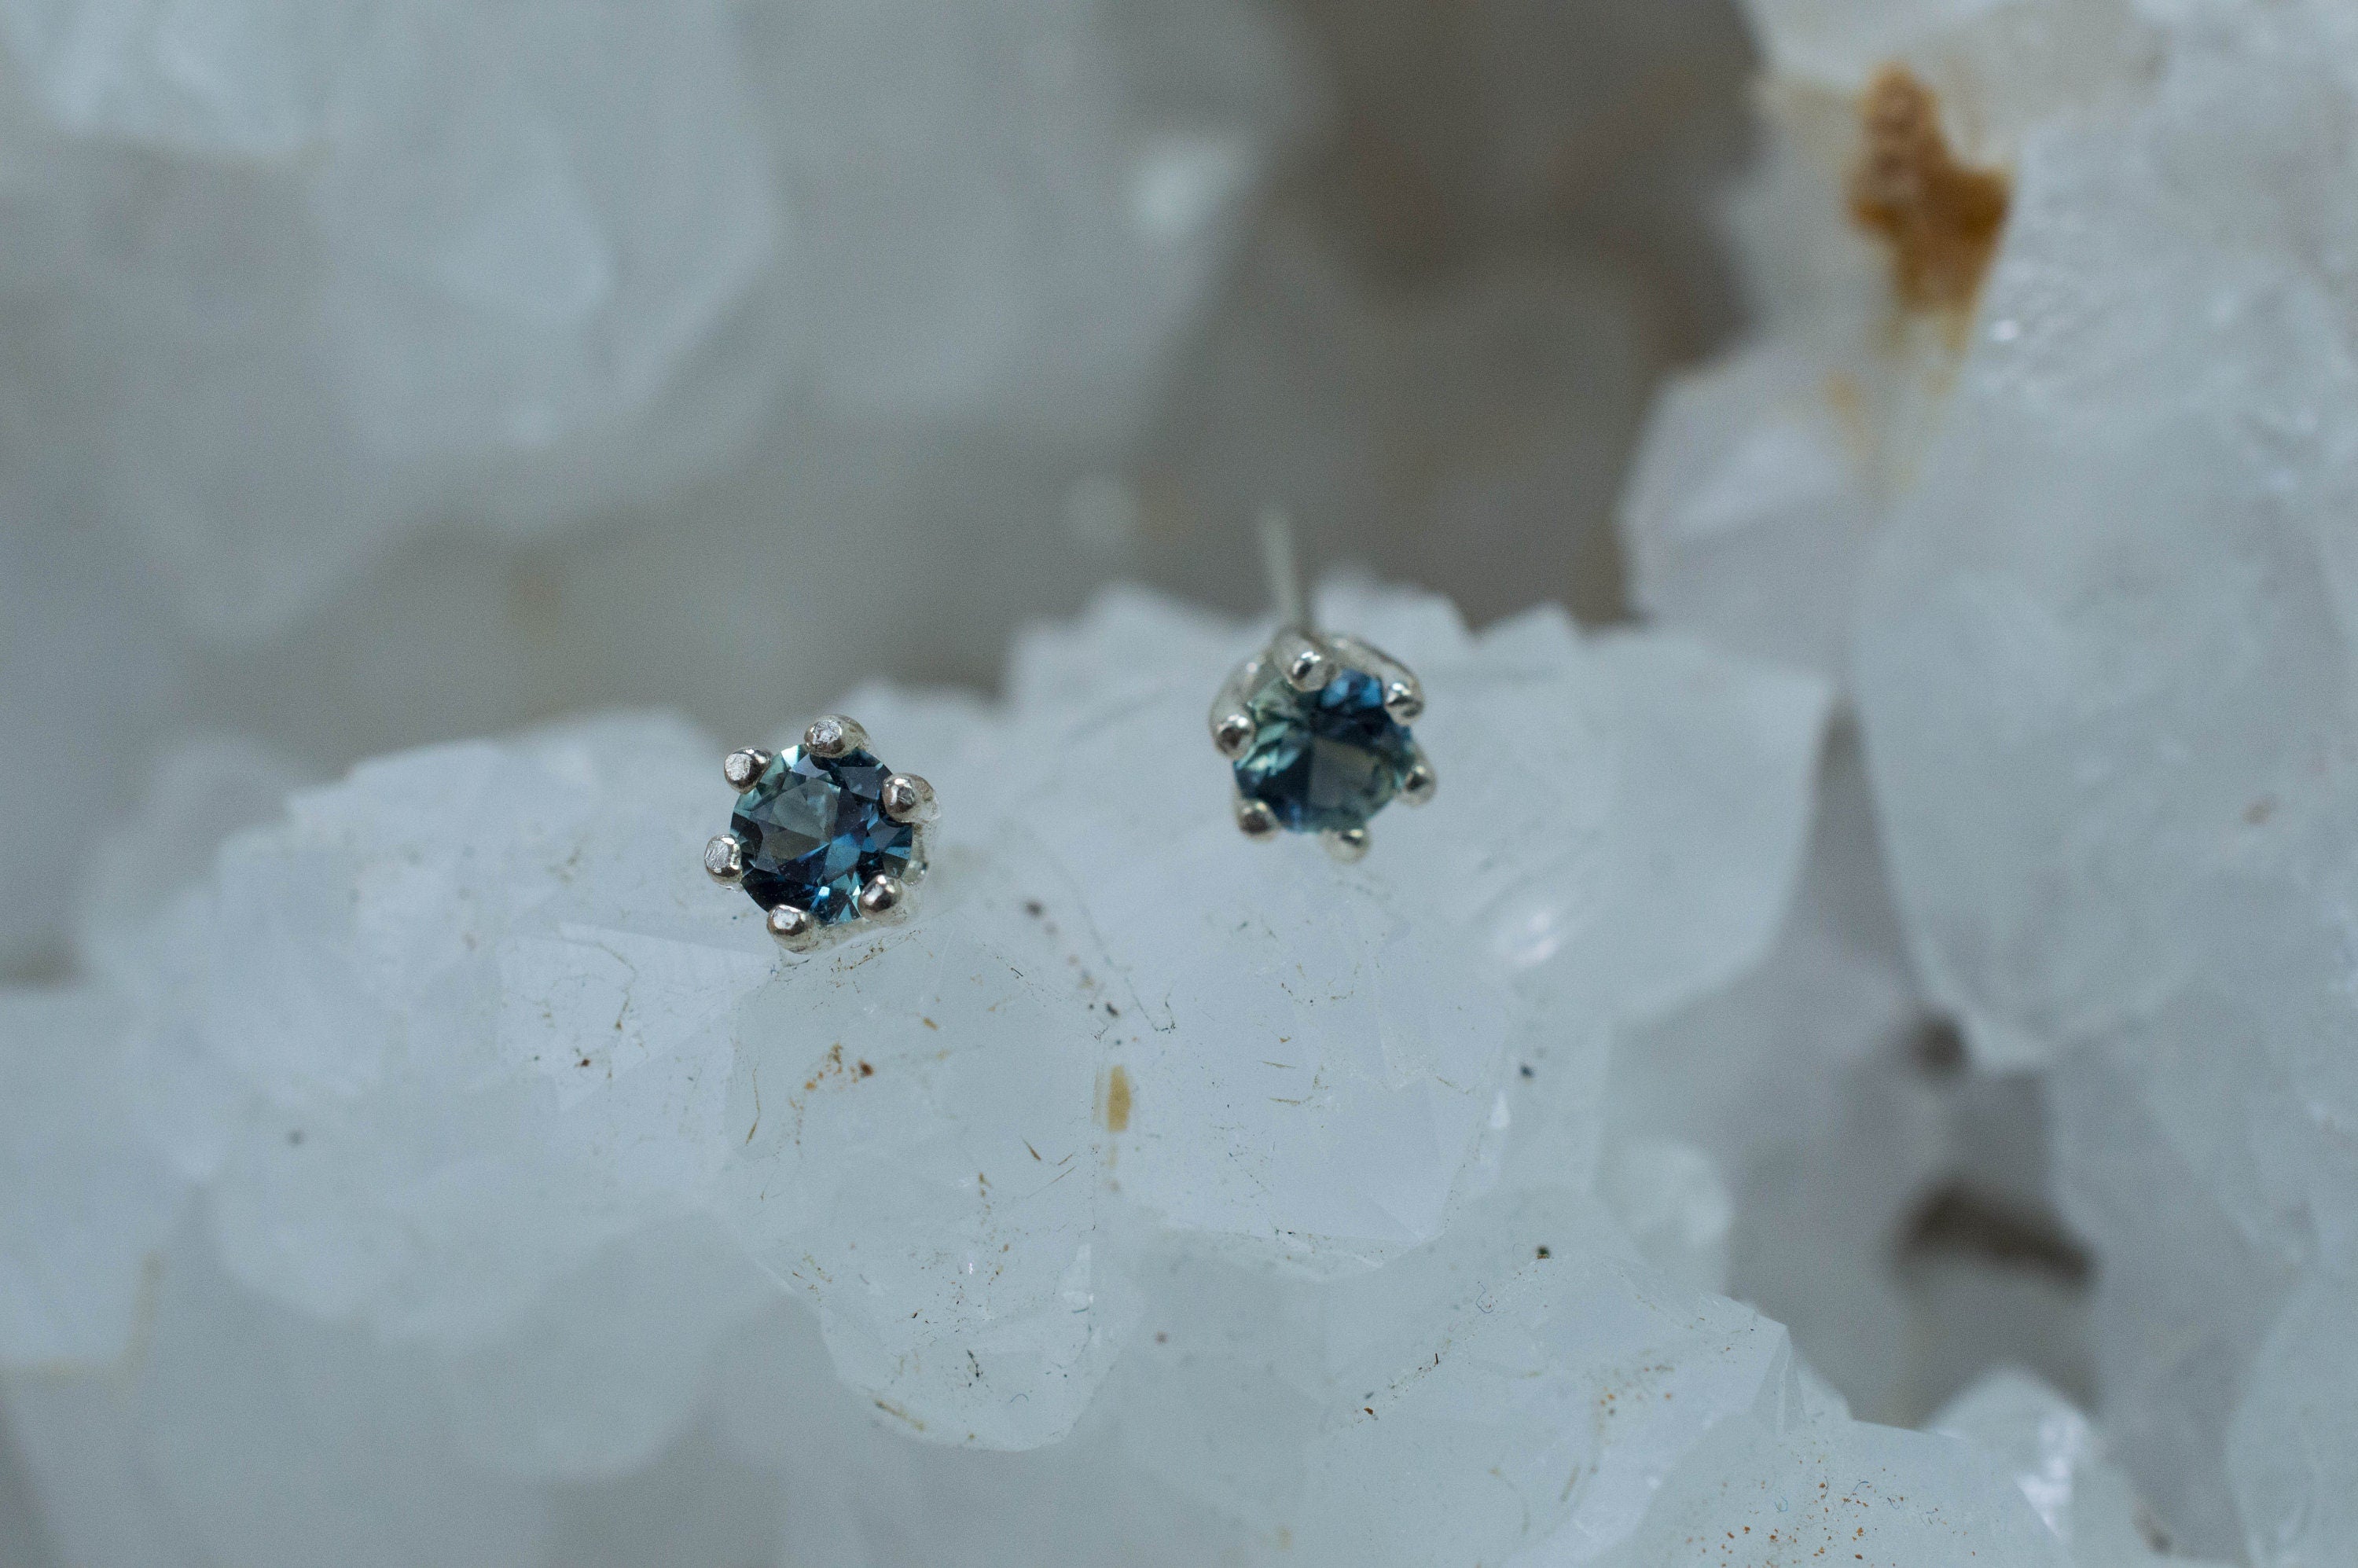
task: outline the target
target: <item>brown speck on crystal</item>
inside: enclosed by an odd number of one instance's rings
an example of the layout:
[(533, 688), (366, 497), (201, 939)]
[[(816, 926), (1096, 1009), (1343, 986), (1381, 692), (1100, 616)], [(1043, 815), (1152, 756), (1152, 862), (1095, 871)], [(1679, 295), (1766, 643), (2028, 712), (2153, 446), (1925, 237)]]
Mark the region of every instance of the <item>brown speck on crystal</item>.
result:
[(1851, 215), (1861, 226), (1885, 240), (1892, 251), (1894, 286), (1901, 304), (1912, 309), (1962, 311), (1969, 308), (1991, 263), (2006, 219), (2010, 189), (2004, 173), (1966, 166), (1954, 157), (1941, 128), (1936, 95), (1904, 67), (1888, 66), (1872, 80), (1860, 102), (1864, 148), (1849, 187)]

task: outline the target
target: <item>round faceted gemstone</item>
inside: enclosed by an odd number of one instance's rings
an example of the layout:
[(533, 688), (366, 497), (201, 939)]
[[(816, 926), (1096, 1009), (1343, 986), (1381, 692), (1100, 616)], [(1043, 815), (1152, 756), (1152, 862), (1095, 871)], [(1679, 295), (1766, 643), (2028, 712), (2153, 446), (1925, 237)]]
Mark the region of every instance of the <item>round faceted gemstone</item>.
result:
[(1247, 705), (1255, 725), (1254, 743), (1235, 764), (1236, 785), (1244, 796), (1266, 803), (1284, 827), (1297, 831), (1345, 830), (1361, 827), (1400, 790), (1414, 758), (1411, 731), (1385, 711), (1381, 682), (1368, 674), (1347, 670), (1314, 694), (1298, 691), (1279, 673), (1271, 670), (1251, 692)]
[(923, 873), (914, 825), (893, 822), (884, 812), (881, 795), (891, 772), (868, 751), (857, 749), (833, 758), (817, 758), (798, 746), (779, 753), (737, 801), (730, 828), (742, 849), (741, 887), (764, 910), (788, 905), (806, 910), (823, 925), (849, 921), (858, 914), (856, 900), (862, 886), (880, 874), (913, 882)]

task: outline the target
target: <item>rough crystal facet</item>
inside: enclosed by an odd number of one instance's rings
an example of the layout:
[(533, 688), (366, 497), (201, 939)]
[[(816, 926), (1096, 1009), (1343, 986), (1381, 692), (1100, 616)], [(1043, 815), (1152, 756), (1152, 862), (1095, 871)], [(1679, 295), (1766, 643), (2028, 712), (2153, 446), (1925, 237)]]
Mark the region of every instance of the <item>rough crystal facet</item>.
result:
[(743, 849), (742, 887), (764, 910), (788, 905), (806, 910), (824, 925), (855, 918), (859, 891), (880, 874), (914, 881), (923, 873), (914, 825), (892, 822), (883, 809), (881, 795), (892, 771), (869, 752), (859, 748), (834, 758), (820, 758), (797, 746), (779, 753), (738, 801), (730, 827)]
[(1248, 700), (1257, 730), (1253, 745), (1234, 767), (1239, 794), (1268, 805), (1286, 828), (1295, 831), (1344, 830), (1361, 827), (1398, 793), (1414, 756), (1411, 731), (1385, 711), (1381, 682), (1369, 674), (1346, 670), (1313, 694), (1297, 691), (1279, 671), (1269, 671)]

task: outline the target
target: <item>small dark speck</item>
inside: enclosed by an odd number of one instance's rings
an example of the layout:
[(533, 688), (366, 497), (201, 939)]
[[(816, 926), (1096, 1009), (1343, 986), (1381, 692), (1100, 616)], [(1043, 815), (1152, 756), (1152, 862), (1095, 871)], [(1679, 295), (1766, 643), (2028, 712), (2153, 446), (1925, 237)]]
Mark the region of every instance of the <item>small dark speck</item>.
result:
[(873, 1076), (874, 1070), (871, 1065), (861, 1059), (858, 1064), (858, 1070), (860, 1076), (864, 1077)]
[(1118, 1008), (1109, 1001), (1104, 1004), (1107, 1011), (1110, 1016), (1119, 1018), (1120, 1014)]
[(582, 1056), (578, 1063), (579, 1067), (586, 1068), (591, 1065), (591, 1059), (587, 1056)]
[(1535, 1250), (1535, 1255), (1538, 1260), (1547, 1260), (1552, 1256), (1551, 1249), (1547, 1245), (1538, 1245)]
[(289, 1130), (287, 1140), (290, 1146), (298, 1146), (304, 1141), (304, 1134), (299, 1129)]
[(1157, 1331), (1154, 1336), (1156, 1344), (1167, 1344), (1170, 1336), (1166, 1331)]
[(1035, 900), (1025, 901), (1023, 907), (1026, 914), (1034, 918), (1041, 918), (1044, 914), (1044, 907), (1041, 903)]
[(1520, 1075), (1525, 1078), (1535, 1078), (1536, 1075), (1533, 1067), (1528, 1064), (1523, 1064), (1520, 1065)]

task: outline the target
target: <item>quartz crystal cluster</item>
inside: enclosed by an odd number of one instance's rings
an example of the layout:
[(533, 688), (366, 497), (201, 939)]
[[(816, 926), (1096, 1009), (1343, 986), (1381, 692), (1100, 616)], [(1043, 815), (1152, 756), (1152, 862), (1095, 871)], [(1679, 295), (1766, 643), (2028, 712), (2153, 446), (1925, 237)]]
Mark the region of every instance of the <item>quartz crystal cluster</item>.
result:
[(1318, 115), (1318, 91), (1287, 31), (1247, 0), (0, 0), (0, 975), (62, 965), (77, 846), (106, 833), (166, 743), (233, 729), (323, 767), (435, 737), (506, 730), (551, 713), (703, 692), (708, 722), (770, 723), (781, 702), (816, 706), (867, 666), (868, 604), (836, 585), (891, 579), (916, 666), (985, 676), (1014, 622), (1102, 573), (1060, 525), (1065, 493), (1133, 444), (1269, 183)]
[[(1623, 513), (1638, 600), (1664, 624), (1824, 671), (1850, 692), (1910, 967), (1931, 1004), (1957, 1025), (1974, 1076), (2038, 1084), (2049, 1130), (2048, 1193), (2096, 1264), (2085, 1333), (2111, 1457), (2149, 1499), (2149, 1539), (2272, 1568), (2352, 1561), (2358, 1495), (2349, 1130), (2358, 1121), (2349, 916), (2353, 867), (2351, 500), (2358, 479), (2358, 311), (2347, 191), (2358, 176), (2358, 27), (2344, 5), (2290, 3), (1855, 5), (1840, 0), (1758, 0), (1751, 8), (1768, 66), (1764, 165), (1730, 210), (1759, 315), (1749, 341), (1669, 389), (1659, 406)], [(2019, 1388), (1961, 1408), (1958, 1430), (2038, 1403)], [(2059, 1416), (2051, 1463), (2082, 1444)]]
[[(1129, 588), (1020, 633), (993, 701), (883, 680), (841, 694), (878, 647), (861, 583), (891, 582), (901, 665), (983, 676), (987, 604), (1036, 607), (1188, 535), (1189, 508), (1408, 519), (1466, 559), (1593, 498), (1658, 345), (1629, 279), (1485, 259), (1420, 293), (1361, 276), (1298, 204), (1245, 219), (1329, 103), (1278, 14), (1235, 0), (283, 5), (0, 0), (0, 968), (49, 976), (0, 989), (0, 1562), (38, 1568), (724, 1568), (932, 1563), (2325, 1568), (2358, 1542), (2358, 1098), (2350, 910), (2358, 906), (2358, 24), (2342, 0), (1743, 0), (1760, 62), (1757, 157), (1723, 212), (1749, 325), (1656, 398), (1617, 514), (1638, 626), (1588, 631), (1545, 609), (1471, 630), (1444, 600), (1338, 581), (1316, 611), (1416, 669), (1428, 704), (1396, 737), (1350, 688), (1260, 715), (1282, 799), (1372, 809), (1412, 744), (1446, 774), (1431, 810), (1390, 810), (1357, 862), (1244, 840), (1203, 704), (1271, 632)], [(1656, 98), (1608, 92), (1604, 46), (1704, 38), (1704, 7), (1370, 3), (1384, 27), (1429, 24), (1483, 95), (1478, 179), (1415, 180), (1441, 122), (1340, 113), (1354, 177), (1526, 240)], [(706, 876), (722, 742), (790, 746), (828, 697), (940, 794), (916, 917), (785, 961), (751, 900)], [(849, 788), (802, 775), (753, 803), (748, 845), (816, 885), (789, 791)], [(624, 703), (685, 690), (727, 734)]]
[(1251, 631), (1132, 592), (1023, 639), (1003, 708), (879, 686), (846, 701), (893, 756), (922, 759), (946, 805), (923, 916), (785, 964), (747, 900), (711, 887), (699, 862), (717, 747), (676, 720), (624, 717), (384, 757), (227, 834), (206, 871), (95, 915), (86, 982), (6, 1000), (0, 1347), (11, 1443), (60, 1561), (114, 1563), (1058, 1563), (1670, 1562), (1725, 1535), (1920, 1563), (2069, 1561), (1996, 1448), (1863, 1423), (1797, 1357), (1781, 1327), (1713, 1291), (1714, 1179), (1617, 1181), (1608, 1062), (1617, 1043), (1762, 959), (1801, 877), (1828, 688), (1664, 633), (1588, 636), (1543, 611), (1470, 635), (1442, 601), (1352, 590), (1322, 605), (1420, 669), (1430, 739), (1461, 756), (1454, 816), (1407, 813), (1357, 865), (1278, 854), (1235, 834), (1222, 767), (1200, 745), (1202, 693), (1253, 643)]

